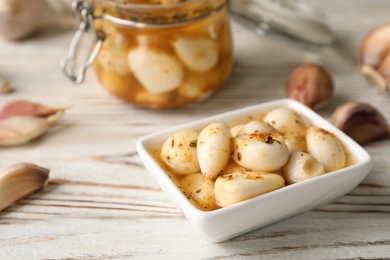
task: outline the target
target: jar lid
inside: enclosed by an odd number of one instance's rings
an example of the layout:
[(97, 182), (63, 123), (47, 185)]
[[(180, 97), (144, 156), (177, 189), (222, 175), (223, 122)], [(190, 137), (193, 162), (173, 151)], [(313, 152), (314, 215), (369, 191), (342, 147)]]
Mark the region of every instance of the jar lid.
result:
[(284, 0), (234, 0), (229, 1), (231, 14), (234, 19), (248, 27), (260, 35), (270, 36), (291, 44), (302, 49), (314, 51), (319, 51), (328, 46), (333, 42), (334, 38), (333, 34), (327, 25), (323, 14), (298, 1)]

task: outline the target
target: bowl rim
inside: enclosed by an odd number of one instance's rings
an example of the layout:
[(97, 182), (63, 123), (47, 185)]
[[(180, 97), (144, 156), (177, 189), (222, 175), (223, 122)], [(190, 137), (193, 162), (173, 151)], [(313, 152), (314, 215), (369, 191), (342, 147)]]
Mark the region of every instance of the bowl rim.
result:
[[(365, 167), (372, 168), (372, 160), (368, 152), (351, 138), (314, 111), (297, 101), (292, 99), (279, 99), (245, 107), (214, 115), (173, 127), (144, 136), (139, 139), (136, 144), (137, 150), (141, 159), (146, 160), (150, 163), (153, 168), (158, 170), (158, 173), (149, 171), (152, 176), (156, 178), (161, 186), (160, 181), (164, 181), (168, 185), (175, 197), (170, 194), (172, 199), (183, 212), (186, 216), (186, 212), (190, 212), (193, 217), (197, 216), (203, 219), (215, 217), (215, 215), (228, 214), (247, 204), (256, 204), (273, 197), (280, 193), (293, 189), (298, 189), (302, 185), (307, 185), (313, 182), (318, 182), (325, 178), (329, 178)], [(149, 143), (158, 140), (165, 140), (172, 134), (183, 129), (199, 129), (212, 122), (219, 121), (229, 123), (228, 118), (239, 117), (246, 117), (267, 110), (279, 107), (286, 107), (292, 109), (305, 117), (314, 125), (321, 125), (322, 128), (331, 132), (338, 138), (356, 160), (356, 163), (347, 167), (297, 183), (289, 185), (262, 195), (239, 202), (230, 206), (209, 211), (205, 211), (197, 208), (185, 195), (148, 151), (150, 147)], [(229, 121), (234, 123), (234, 120)]]

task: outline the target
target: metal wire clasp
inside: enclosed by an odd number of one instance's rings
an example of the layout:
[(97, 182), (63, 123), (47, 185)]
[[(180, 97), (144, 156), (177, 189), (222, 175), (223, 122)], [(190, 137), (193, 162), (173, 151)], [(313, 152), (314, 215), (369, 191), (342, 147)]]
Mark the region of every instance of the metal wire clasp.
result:
[[(70, 44), (69, 52), (66, 58), (60, 62), (60, 66), (63, 72), (70, 80), (76, 84), (82, 83), (85, 77), (85, 73), (88, 67), (92, 65), (96, 58), (103, 44), (105, 37), (105, 33), (101, 30), (95, 30), (94, 21), (95, 18), (93, 14), (95, 8), (90, 3), (83, 1), (76, 1), (72, 3), (73, 10), (74, 8), (80, 18), (80, 25)], [(87, 55), (82, 55), (79, 47), (85, 43), (87, 50)]]

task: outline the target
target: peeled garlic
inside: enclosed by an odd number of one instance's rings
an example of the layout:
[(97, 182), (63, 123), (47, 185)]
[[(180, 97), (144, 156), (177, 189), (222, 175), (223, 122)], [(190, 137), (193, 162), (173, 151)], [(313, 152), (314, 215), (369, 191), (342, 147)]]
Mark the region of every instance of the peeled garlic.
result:
[(55, 114), (66, 109), (62, 108), (56, 108), (48, 107), (44, 105), (34, 102), (26, 100), (16, 100), (8, 103), (3, 106), (0, 110), (0, 119), (15, 116), (28, 116), (47, 117)]
[(337, 170), (345, 167), (346, 163), (346, 155), (343, 147), (339, 140), (331, 133), (325, 130), (318, 127), (313, 126), (308, 129), (306, 137), (307, 148), (308, 152), (324, 166), (326, 171), (329, 172)]
[(199, 172), (200, 170), (197, 153), (197, 140), (200, 132), (194, 130), (186, 129), (187, 130), (182, 130), (169, 137), (165, 142), (162, 147), (160, 155), (162, 160), (166, 163), (173, 172), (177, 174), (191, 174)]
[(306, 147), (306, 141), (305, 137), (300, 135), (296, 133), (287, 133), (283, 135), (284, 139), (284, 143), (285, 143), (290, 152), (297, 151), (303, 151), (303, 152), (307, 150)]
[(210, 39), (206, 38), (179, 38), (174, 41), (173, 45), (177, 54), (187, 67), (195, 71), (204, 72), (210, 70), (217, 64), (219, 57), (218, 51), (218, 47), (217, 43)]
[(233, 139), (233, 145), (232, 143), (233, 150), (232, 159), (239, 165), (249, 170), (254, 171), (274, 172), (279, 170), (287, 163), (289, 156), (289, 151), (285, 144), (282, 136), (275, 133), (256, 133), (252, 134), (239, 136)]
[(45, 187), (47, 180), (49, 176), (49, 170), (38, 166), (33, 164), (25, 163), (17, 163), (4, 168), (0, 170), (0, 211), (4, 209), (20, 199), (39, 189)]
[(216, 204), (221, 207), (226, 207), (234, 204), (254, 197), (271, 191), (275, 190), (284, 186), (284, 179), (280, 175), (271, 173), (257, 172), (248, 172), (244, 173), (234, 173), (220, 176), (216, 179), (214, 190), (215, 194)]
[(180, 185), (182, 190), (187, 197), (195, 202), (198, 207), (203, 210), (213, 210), (218, 208), (215, 202), (214, 191), (214, 182), (200, 173), (191, 174), (186, 176), (181, 180)]
[(325, 169), (323, 165), (317, 161), (314, 157), (307, 153), (303, 152), (292, 152), (289, 160), (287, 164), (283, 170), (283, 176), (287, 183), (291, 184), (295, 183), (317, 176), (325, 173)]
[(203, 129), (199, 135), (197, 146), (197, 151), (201, 172), (208, 178), (213, 179), (217, 177), (220, 172), (224, 169), (228, 162), (230, 157), (231, 151), (231, 135), (229, 126), (224, 123), (211, 123)]
[(243, 124), (240, 124), (236, 125), (232, 127), (231, 128), (231, 134), (232, 138), (234, 138), (241, 135), (245, 134), (243, 129), (245, 125)]
[(288, 108), (282, 107), (283, 108), (278, 108), (271, 111), (267, 113), (263, 120), (269, 124), (273, 127), (279, 132), (283, 134), (287, 133), (292, 132), (296, 133), (302, 136), (305, 136), (307, 128), (308, 127), (306, 121), (299, 114), (292, 110)]
[(277, 132), (276, 129), (267, 123), (263, 121), (257, 120), (253, 120), (249, 122), (243, 127), (243, 130), (245, 134), (260, 133), (275, 133)]
[(184, 75), (183, 69), (179, 61), (173, 56), (167, 53), (154, 51), (146, 48), (138, 47), (138, 48), (131, 50), (128, 55), (128, 62), (131, 70), (143, 86), (150, 92), (154, 94), (159, 94), (171, 91), (178, 88), (181, 83), (182, 83)]
[(117, 73), (121, 75), (128, 75), (130, 72), (128, 61), (126, 55), (127, 51), (128, 51), (122, 35), (118, 33), (114, 33), (114, 34), (106, 38), (103, 47), (100, 51), (97, 60), (100, 64), (105, 70)]
[(341, 105), (333, 112), (331, 120), (334, 125), (348, 135), (353, 139), (360, 144), (364, 144), (369, 142), (375, 140), (383, 138), (389, 138), (390, 136), (389, 126), (386, 119), (379, 110), (369, 104), (357, 102), (348, 102)]

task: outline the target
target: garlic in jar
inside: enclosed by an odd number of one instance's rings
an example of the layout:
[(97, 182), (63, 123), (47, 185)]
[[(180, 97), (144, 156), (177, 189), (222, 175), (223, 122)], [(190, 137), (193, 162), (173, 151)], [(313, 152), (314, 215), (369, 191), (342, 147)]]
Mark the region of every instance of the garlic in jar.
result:
[(247, 172), (245, 173), (235, 173), (219, 176), (215, 182), (214, 192), (215, 194), (216, 204), (221, 207), (226, 207), (234, 204), (265, 193), (275, 190), (284, 186), (284, 179), (280, 175), (271, 173), (259, 172)]
[(128, 62), (131, 70), (140, 82), (150, 93), (159, 94), (171, 91), (179, 87), (183, 80), (184, 74), (183, 69), (179, 61), (173, 56), (167, 53), (159, 52), (150, 49), (139, 47), (138, 48), (131, 50), (128, 55)]
[(253, 134), (239, 136), (233, 139), (232, 147), (233, 147), (232, 159), (239, 165), (249, 170), (254, 171), (275, 172), (279, 170), (287, 163), (289, 156), (289, 151), (287, 147), (284, 143), (284, 139), (282, 135), (274, 133), (255, 133)]
[(199, 134), (199, 132), (194, 130), (186, 129), (187, 130), (182, 130), (169, 137), (164, 143), (162, 147), (160, 155), (161, 159), (165, 162), (174, 173), (179, 174), (191, 174), (199, 172), (200, 168), (198, 160), (196, 145)]
[(173, 45), (175, 50), (179, 57), (187, 67), (195, 71), (204, 72), (209, 70), (213, 68), (217, 63), (219, 58), (218, 51), (218, 47), (217, 43), (210, 39), (206, 38), (179, 38), (174, 41)]
[(323, 165), (316, 160), (313, 156), (307, 153), (303, 152), (297, 152), (295, 151), (291, 153), (290, 158), (287, 164), (283, 170), (283, 176), (287, 183), (291, 184), (295, 183), (317, 176), (325, 173), (325, 169)]
[(325, 130), (315, 126), (308, 128), (306, 137), (307, 149), (309, 153), (325, 167), (326, 172), (334, 171), (342, 168), (346, 166), (346, 154), (342, 145), (336, 136), (329, 132)]
[(230, 157), (231, 151), (231, 135), (229, 126), (224, 123), (212, 123), (207, 126), (200, 132), (197, 144), (197, 153), (201, 171), (206, 177), (212, 179), (217, 177), (220, 172), (224, 169), (228, 162)]
[(307, 130), (308, 124), (299, 114), (292, 110), (288, 108), (281, 107), (268, 112), (265, 116), (263, 120), (269, 124), (273, 127), (279, 132), (283, 134), (293, 132), (303, 136), (305, 135)]
[(213, 210), (218, 208), (215, 202), (214, 191), (214, 182), (200, 173), (191, 174), (186, 176), (180, 181), (180, 185), (182, 190), (187, 197), (195, 202), (198, 207), (204, 210)]

